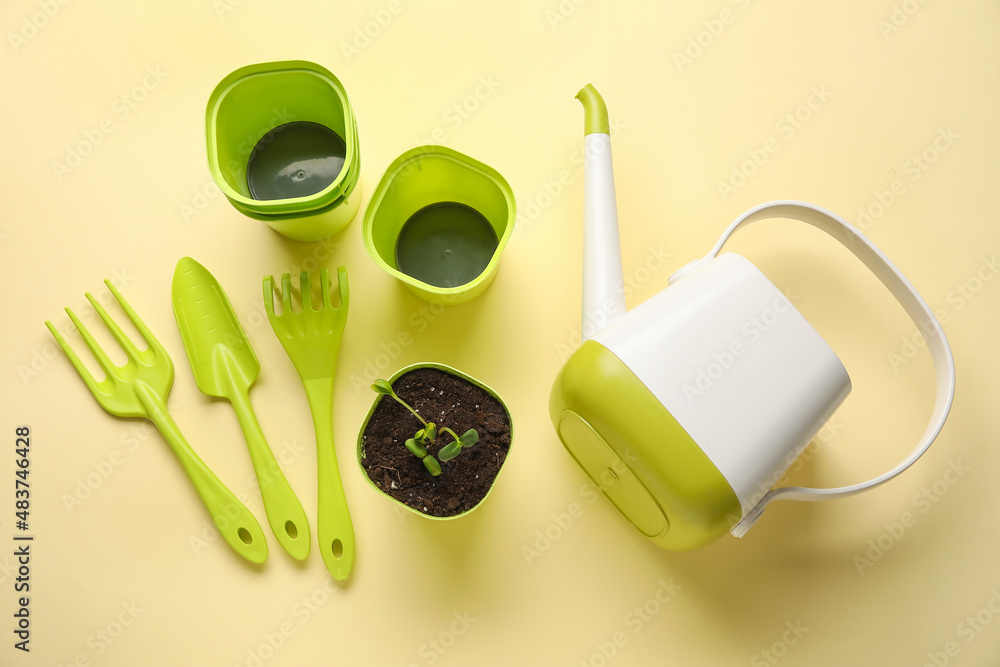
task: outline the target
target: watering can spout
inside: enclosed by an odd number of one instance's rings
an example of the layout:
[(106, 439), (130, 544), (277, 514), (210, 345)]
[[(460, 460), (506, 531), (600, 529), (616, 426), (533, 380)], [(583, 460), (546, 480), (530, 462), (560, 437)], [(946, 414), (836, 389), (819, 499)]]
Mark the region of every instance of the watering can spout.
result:
[(582, 340), (586, 340), (626, 313), (624, 286), (607, 108), (602, 97), (592, 84), (588, 84), (575, 95), (585, 107), (585, 181), (584, 212)]
[(577, 93), (576, 98), (580, 100), (585, 110), (585, 135), (596, 133), (609, 134), (609, 123), (606, 105), (602, 97), (592, 84), (588, 84)]

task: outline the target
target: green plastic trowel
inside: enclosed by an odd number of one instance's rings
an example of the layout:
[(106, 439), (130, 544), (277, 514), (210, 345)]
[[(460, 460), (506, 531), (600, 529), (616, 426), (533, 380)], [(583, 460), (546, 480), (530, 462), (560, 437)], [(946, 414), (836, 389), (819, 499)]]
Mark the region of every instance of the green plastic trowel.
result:
[(172, 282), (172, 300), (174, 313), (198, 388), (207, 395), (228, 399), (232, 403), (245, 436), (259, 485), (269, 524), (282, 547), (297, 560), (305, 560), (310, 550), (310, 532), (306, 514), (282, 472), (265, 439), (249, 400), (249, 390), (259, 373), (260, 365), (224, 291), (209, 271), (193, 259), (185, 257), (178, 262)]

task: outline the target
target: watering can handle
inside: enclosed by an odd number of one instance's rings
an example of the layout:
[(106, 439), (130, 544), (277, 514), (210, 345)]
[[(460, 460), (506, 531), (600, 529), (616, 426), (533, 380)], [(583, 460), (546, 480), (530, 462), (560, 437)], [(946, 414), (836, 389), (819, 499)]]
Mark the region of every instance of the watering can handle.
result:
[(857, 229), (841, 217), (820, 207), (800, 201), (780, 200), (766, 203), (748, 210), (731, 223), (707, 256), (697, 263), (713, 260), (734, 232), (756, 221), (768, 218), (787, 218), (807, 223), (825, 232), (836, 239), (856, 256), (879, 278), (921, 331), (932, 358), (937, 384), (935, 403), (928, 425), (916, 446), (906, 458), (890, 470), (870, 480), (852, 485), (833, 488), (784, 487), (770, 490), (730, 532), (740, 538), (762, 514), (767, 504), (778, 499), (816, 501), (851, 496), (883, 484), (908, 468), (928, 449), (942, 428), (952, 405), (955, 389), (955, 366), (953, 356), (943, 330), (932, 310), (909, 281), (883, 253)]

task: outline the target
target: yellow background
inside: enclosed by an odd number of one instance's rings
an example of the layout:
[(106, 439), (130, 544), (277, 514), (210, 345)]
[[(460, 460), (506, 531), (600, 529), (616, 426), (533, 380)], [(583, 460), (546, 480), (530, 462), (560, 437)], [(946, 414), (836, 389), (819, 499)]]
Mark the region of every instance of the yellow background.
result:
[[(162, 2), (11, 0), (0, 10), (4, 197), (0, 244), (4, 296), (0, 502), (0, 664), (57, 665), (551, 665), (924, 665), (932, 656), (956, 665), (995, 665), (1000, 658), (999, 561), (997, 405), (998, 216), (1000, 9), (996, 2), (721, 0), (703, 3), (613, 3), (606, 0), (483, 3), (406, 0), (357, 3), (245, 0)], [(959, 366), (957, 399), (943, 434), (923, 459), (895, 482), (860, 497), (823, 504), (776, 504), (742, 541), (728, 536), (694, 553), (666, 553), (645, 540), (593, 491), (557, 440), (546, 415), (549, 385), (579, 330), (583, 112), (572, 96), (590, 81), (605, 95), (616, 129), (613, 146), (629, 306), (661, 290), (670, 272), (704, 253), (733, 216), (775, 197), (810, 200), (858, 222), (941, 314)], [(358, 118), (365, 199), (392, 158), (432, 137), (495, 168), (511, 182), (520, 214), (496, 281), (481, 298), (436, 315), (372, 263), (362, 246), (360, 217), (327, 245), (293, 243), (237, 213), (211, 184), (204, 149), (204, 106), (215, 83), (242, 64), (292, 58), (313, 59), (344, 82)], [(262, 362), (262, 374), (250, 395), (264, 430), (314, 523), (316, 490), (313, 432), (300, 382), (261, 313), (260, 277), (316, 264), (349, 268), (353, 303), (340, 355), (334, 411), (338, 454), (357, 532), (358, 560), (349, 586), (333, 587), (315, 548), (303, 566), (291, 560), (270, 536), (232, 407), (197, 392), (171, 312), (169, 284), (176, 260), (187, 254), (205, 264), (225, 287)], [(741, 233), (730, 248), (751, 257), (794, 302), (846, 362), (855, 389), (792, 481), (835, 486), (873, 477), (904, 457), (925, 425), (934, 393), (927, 350), (903, 344), (917, 329), (848, 251), (813, 230), (782, 220)], [(465, 520), (440, 524), (402, 514), (366, 485), (353, 459), (356, 434), (373, 397), (365, 388), (367, 364), (383, 375), (422, 359), (452, 364), (493, 386), (508, 400), (517, 428), (512, 456), (487, 504)], [(271, 554), (263, 569), (246, 565), (219, 539), (196, 551), (190, 540), (210, 527), (207, 515), (166, 445), (146, 424), (111, 418), (98, 407), (43, 327), (44, 319), (69, 332), (64, 305), (83, 310), (85, 290), (108, 297), (101, 279), (117, 276), (124, 294), (171, 354), (177, 371), (169, 406), (193, 446), (264, 524)], [(32, 428), (32, 653), (13, 650), (14, 427)], [(89, 153), (68, 173), (55, 167), (73, 150)], [(888, 547), (869, 568), (858, 560), (880, 544)], [(902, 534), (894, 527), (908, 511), (915, 518)], [(393, 347), (402, 332), (412, 344)]]

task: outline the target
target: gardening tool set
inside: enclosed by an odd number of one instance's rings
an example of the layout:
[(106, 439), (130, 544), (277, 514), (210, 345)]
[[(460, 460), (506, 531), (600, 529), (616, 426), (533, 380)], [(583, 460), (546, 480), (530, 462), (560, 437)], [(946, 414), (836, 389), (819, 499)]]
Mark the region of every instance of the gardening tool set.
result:
[[(637, 530), (667, 549), (694, 549), (728, 532), (742, 537), (774, 499), (820, 500), (856, 494), (882, 484), (912, 465), (938, 436), (950, 409), (955, 387), (955, 364), (942, 327), (913, 286), (863, 234), (837, 215), (805, 202), (779, 201), (757, 206), (735, 219), (709, 253), (675, 272), (663, 291), (629, 311), (625, 306), (607, 109), (598, 91), (589, 85), (577, 94), (585, 109), (585, 158), (583, 330), (589, 333), (556, 376), (548, 407), (557, 436), (577, 463)], [(851, 391), (851, 381), (840, 359), (790, 302), (747, 258), (720, 251), (733, 232), (757, 220), (776, 217), (800, 220), (831, 234), (873, 271), (921, 329), (933, 362), (939, 388), (930, 420), (914, 451), (893, 469), (867, 482), (831, 489), (774, 487), (794, 460)], [(344, 87), (331, 72), (311, 62), (287, 61), (247, 66), (225, 77), (210, 96), (205, 118), (209, 171), (234, 208), (292, 239), (312, 242), (342, 231), (360, 208), (360, 153), (356, 121)], [(443, 364), (417, 364), (373, 385), (377, 395), (356, 443), (359, 467), (372, 486), (416, 513), (439, 518), (463, 517), (484, 500), (509, 451), (513, 428), (506, 405), (490, 387)], [(453, 305), (478, 297), (493, 281), (516, 217), (513, 191), (501, 175), (483, 163), (443, 146), (422, 146), (403, 153), (386, 171), (364, 213), (364, 243), (374, 262), (421, 299)], [(340, 267), (334, 289), (327, 269), (299, 275), (297, 298), (290, 274), (262, 279), (267, 319), (300, 376), (315, 427), (317, 471), (316, 535), (323, 563), (337, 581), (349, 578), (355, 559), (355, 534), (334, 446), (333, 413), (336, 363), (349, 308), (348, 271)], [(177, 263), (172, 286), (173, 311), (197, 387), (206, 395), (228, 399), (242, 428), (272, 534), (293, 559), (306, 560), (312, 539), (308, 516), (274, 457), (252, 407), (249, 391), (262, 368), (222, 286), (206, 268), (187, 256)], [(85, 296), (125, 353), (126, 364), (116, 366), (73, 311), (66, 312), (105, 375), (98, 381), (50, 322), (47, 326), (100, 405), (113, 416), (151, 419), (175, 454), (226, 542), (247, 561), (263, 564), (269, 550), (261, 527), (243, 503), (216, 477), (183, 436), (166, 409), (174, 368), (166, 351), (110, 282), (104, 281), (147, 345), (141, 351), (90, 293)], [(481, 490), (450, 509), (441, 487), (462, 465), (493, 467)], [(475, 397), (483, 413), (438, 411), (436, 382)], [(366, 434), (376, 434), (384, 449), (366, 451)], [(587, 322), (605, 323), (593, 333)], [(399, 468), (378, 462), (399, 459)]]

